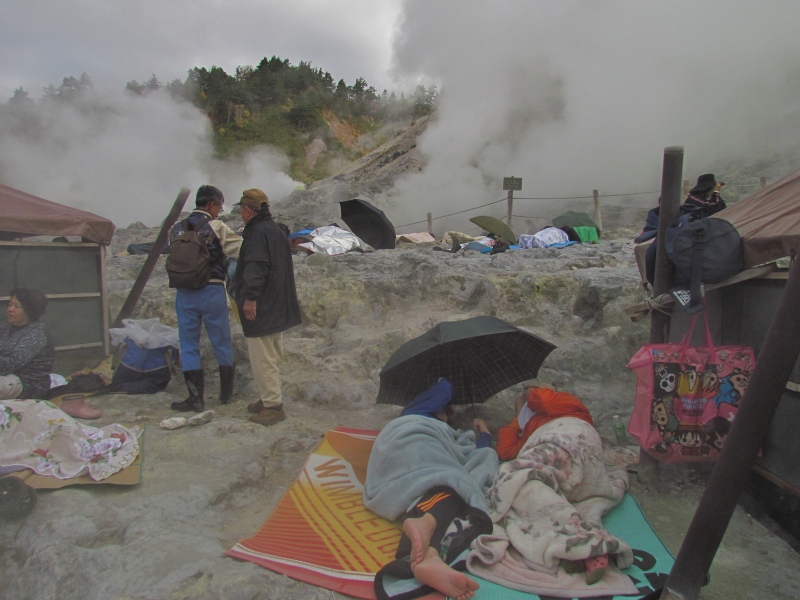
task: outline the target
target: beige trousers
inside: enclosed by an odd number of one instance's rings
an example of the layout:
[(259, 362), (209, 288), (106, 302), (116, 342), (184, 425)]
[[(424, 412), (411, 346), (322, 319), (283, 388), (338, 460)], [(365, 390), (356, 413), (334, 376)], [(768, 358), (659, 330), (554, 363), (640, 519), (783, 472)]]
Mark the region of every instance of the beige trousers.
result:
[(0, 400), (7, 400), (19, 398), (23, 390), (23, 385), (17, 375), (11, 374), (4, 376), (0, 376)]
[(280, 406), (282, 402), (280, 373), (279, 371), (283, 356), (282, 333), (258, 337), (246, 337), (249, 356), (252, 372), (261, 401), (265, 408)]

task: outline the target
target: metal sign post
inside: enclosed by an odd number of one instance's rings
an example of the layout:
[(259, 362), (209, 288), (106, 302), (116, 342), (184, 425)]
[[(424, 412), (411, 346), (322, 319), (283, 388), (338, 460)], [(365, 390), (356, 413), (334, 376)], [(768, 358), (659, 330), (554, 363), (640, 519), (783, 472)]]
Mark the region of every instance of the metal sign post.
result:
[(513, 201), (513, 191), (521, 191), (522, 187), (522, 178), (511, 177), (503, 177), (503, 190), (508, 191), (507, 214), (507, 224), (511, 229), (512, 225)]

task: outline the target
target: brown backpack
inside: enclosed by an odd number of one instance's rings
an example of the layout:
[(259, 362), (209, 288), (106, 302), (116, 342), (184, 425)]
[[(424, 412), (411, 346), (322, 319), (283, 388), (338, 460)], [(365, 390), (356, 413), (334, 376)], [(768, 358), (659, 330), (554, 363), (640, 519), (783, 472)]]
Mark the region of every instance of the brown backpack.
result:
[[(170, 234), (169, 252), (166, 262), (166, 269), (169, 281), (169, 287), (194, 290), (204, 287), (210, 280), (211, 270), (209, 249), (197, 230), (192, 229), (188, 219), (184, 219), (181, 223), (182, 228)], [(199, 224), (198, 229), (204, 225), (210, 219), (206, 219)]]

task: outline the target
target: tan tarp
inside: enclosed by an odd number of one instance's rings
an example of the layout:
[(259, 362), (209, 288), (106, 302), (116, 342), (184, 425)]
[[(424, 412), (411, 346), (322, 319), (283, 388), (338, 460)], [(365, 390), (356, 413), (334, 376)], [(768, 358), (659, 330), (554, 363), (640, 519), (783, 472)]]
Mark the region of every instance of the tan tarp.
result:
[(6, 238), (23, 237), (37, 235), (68, 236), (80, 236), (95, 243), (109, 243), (116, 228), (111, 221), (97, 215), (55, 203), (4, 185), (0, 185), (0, 235)]
[(789, 255), (794, 250), (800, 249), (800, 169), (714, 215), (715, 218), (726, 219), (736, 227), (743, 240), (745, 269)]

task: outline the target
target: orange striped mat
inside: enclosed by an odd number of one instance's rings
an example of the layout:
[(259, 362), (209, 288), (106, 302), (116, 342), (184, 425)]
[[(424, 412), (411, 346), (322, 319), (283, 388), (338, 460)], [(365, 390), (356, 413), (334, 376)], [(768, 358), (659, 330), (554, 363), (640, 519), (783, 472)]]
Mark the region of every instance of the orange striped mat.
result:
[(337, 428), (328, 432), (320, 445), (308, 458), (301, 472), (273, 512), (255, 535), (236, 544), (226, 555), (255, 563), (298, 580), (358, 598), (374, 599), (373, 582), (375, 572), (394, 558), (402, 527), (377, 516), (363, 507), (362, 495), (369, 455), (378, 431)]

